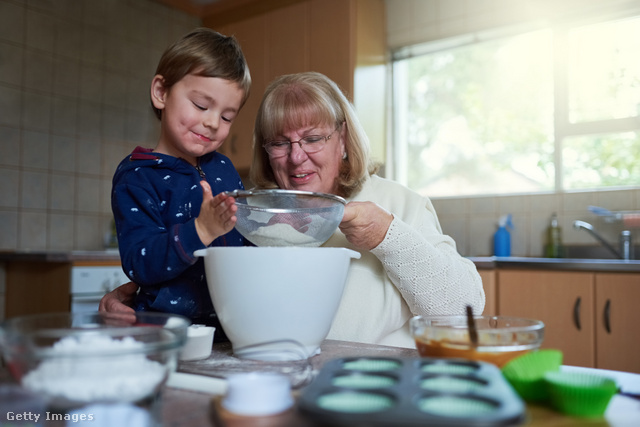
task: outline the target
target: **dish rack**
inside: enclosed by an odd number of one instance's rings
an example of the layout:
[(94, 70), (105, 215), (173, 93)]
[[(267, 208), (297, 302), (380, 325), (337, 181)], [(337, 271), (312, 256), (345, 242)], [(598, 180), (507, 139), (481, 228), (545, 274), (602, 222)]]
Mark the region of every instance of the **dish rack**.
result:
[(640, 211), (611, 211), (607, 209), (601, 207), (593, 206), (589, 206), (588, 209), (590, 212), (595, 214), (603, 218), (606, 222), (610, 223), (617, 222), (622, 222), (625, 227), (634, 228), (640, 228)]

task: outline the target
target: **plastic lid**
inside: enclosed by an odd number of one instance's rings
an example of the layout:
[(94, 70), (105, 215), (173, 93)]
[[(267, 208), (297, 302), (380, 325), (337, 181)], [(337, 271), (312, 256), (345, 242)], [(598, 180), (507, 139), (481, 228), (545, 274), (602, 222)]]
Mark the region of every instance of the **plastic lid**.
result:
[(249, 373), (235, 374), (228, 377), (227, 393), (222, 402), (222, 406), (231, 412), (242, 415), (257, 416), (273, 415), (285, 411), (293, 405), (293, 400), (290, 390), (290, 384), (287, 377), (279, 374), (271, 373), (262, 373), (255, 372)]

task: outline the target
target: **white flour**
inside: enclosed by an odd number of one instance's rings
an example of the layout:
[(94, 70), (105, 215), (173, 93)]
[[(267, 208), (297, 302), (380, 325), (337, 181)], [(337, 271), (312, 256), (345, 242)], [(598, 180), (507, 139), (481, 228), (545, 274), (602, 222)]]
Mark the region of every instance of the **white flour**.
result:
[(261, 227), (249, 234), (248, 239), (255, 244), (259, 246), (318, 246), (320, 242), (319, 242), (313, 237), (300, 232), (290, 225), (285, 223), (279, 223), (277, 224)]
[[(60, 357), (52, 357), (44, 361), (36, 368), (23, 377), (22, 383), (24, 387), (37, 392), (41, 392), (59, 401), (82, 402), (105, 401), (136, 402), (150, 396), (165, 378), (165, 367), (158, 362), (147, 359), (144, 354), (113, 354), (117, 351), (133, 353), (142, 349), (144, 344), (129, 337), (119, 340), (106, 336), (95, 334), (65, 337), (53, 345), (53, 354)], [(101, 351), (110, 354), (106, 356), (99, 355)]]

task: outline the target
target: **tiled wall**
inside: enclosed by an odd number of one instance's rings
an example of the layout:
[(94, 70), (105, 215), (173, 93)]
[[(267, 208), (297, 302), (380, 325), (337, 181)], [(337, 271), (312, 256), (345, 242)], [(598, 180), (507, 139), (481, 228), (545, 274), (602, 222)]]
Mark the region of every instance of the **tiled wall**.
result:
[(157, 138), (158, 124), (150, 109), (148, 90), (158, 59), (166, 46), (199, 24), (199, 20), (149, 0), (0, 0), (0, 250), (101, 250), (111, 220), (110, 197), (111, 179), (117, 163), (137, 145), (154, 146)]
[[(148, 87), (159, 56), (167, 45), (200, 23), (198, 19), (148, 0), (0, 0), (0, 250), (22, 249), (41, 250), (97, 250), (103, 247), (103, 235), (109, 230), (111, 177), (118, 162), (137, 145), (153, 146), (157, 137), (157, 123), (149, 108)], [(498, 217), (505, 212), (514, 214), (513, 251), (516, 255), (539, 255), (542, 250), (542, 234), (552, 212), (558, 212), (565, 241), (589, 244), (594, 241), (586, 233), (573, 231), (570, 226), (573, 219), (595, 220), (585, 209), (590, 203), (616, 210), (640, 209), (640, 190), (552, 195), (493, 197), (433, 200), (444, 229), (456, 239), (460, 252), (466, 255), (490, 255), (490, 241)], [(571, 7), (577, 0), (559, 2), (542, 0), (387, 0), (389, 46), (397, 46), (412, 40), (438, 38), (481, 28), (511, 19), (517, 9), (534, 15), (552, 3)], [(620, 226), (594, 222), (613, 242)], [(601, 0), (613, 5), (640, 4), (638, 0)]]
[[(441, 199), (432, 200), (437, 212), (444, 232), (452, 236), (456, 242), (460, 253), (467, 256), (492, 256), (492, 237), (497, 228), (497, 222), (501, 215), (511, 213), (514, 228), (511, 232), (512, 242), (512, 256), (542, 256), (546, 237), (546, 230), (549, 225), (552, 213), (557, 213), (559, 224), (562, 228), (563, 243), (570, 245), (598, 245), (597, 241), (584, 230), (575, 230), (572, 225), (574, 220), (581, 220), (591, 223), (599, 233), (615, 246), (624, 224), (617, 222), (611, 223), (587, 211), (589, 205), (606, 207), (611, 210), (621, 211), (632, 210), (640, 211), (640, 189), (629, 190), (551, 194)], [(631, 229), (635, 243), (640, 243), (640, 228)]]
[[(542, 256), (545, 240), (545, 232), (553, 212), (557, 212), (565, 244), (597, 245), (596, 241), (584, 231), (574, 230), (572, 226), (574, 220), (579, 219), (589, 222), (610, 242), (615, 243), (622, 228), (621, 223), (607, 223), (587, 210), (588, 205), (600, 206), (613, 210), (640, 210), (640, 181), (633, 190), (615, 191), (583, 192), (556, 194), (462, 198), (433, 200), (444, 231), (456, 240), (459, 252), (467, 256), (492, 256), (492, 238), (499, 216), (509, 213), (513, 214), (512, 255), (523, 256)], [(387, 41), (390, 48), (445, 38), (503, 25), (524, 25), (532, 20), (559, 19), (575, 14), (599, 13), (614, 16), (622, 10), (640, 11), (640, 0), (564, 0), (559, 2), (554, 0), (385, 0), (387, 12)], [(632, 229), (635, 242), (640, 243), (640, 229)]]

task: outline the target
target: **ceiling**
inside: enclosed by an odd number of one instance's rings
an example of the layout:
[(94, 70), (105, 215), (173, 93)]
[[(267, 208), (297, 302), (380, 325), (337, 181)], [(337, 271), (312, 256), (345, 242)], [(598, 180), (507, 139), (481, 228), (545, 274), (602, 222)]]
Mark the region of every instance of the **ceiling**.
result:
[(232, 22), (238, 19), (258, 14), (299, 2), (304, 0), (155, 0), (155, 1), (180, 10), (194, 16), (220, 22)]

